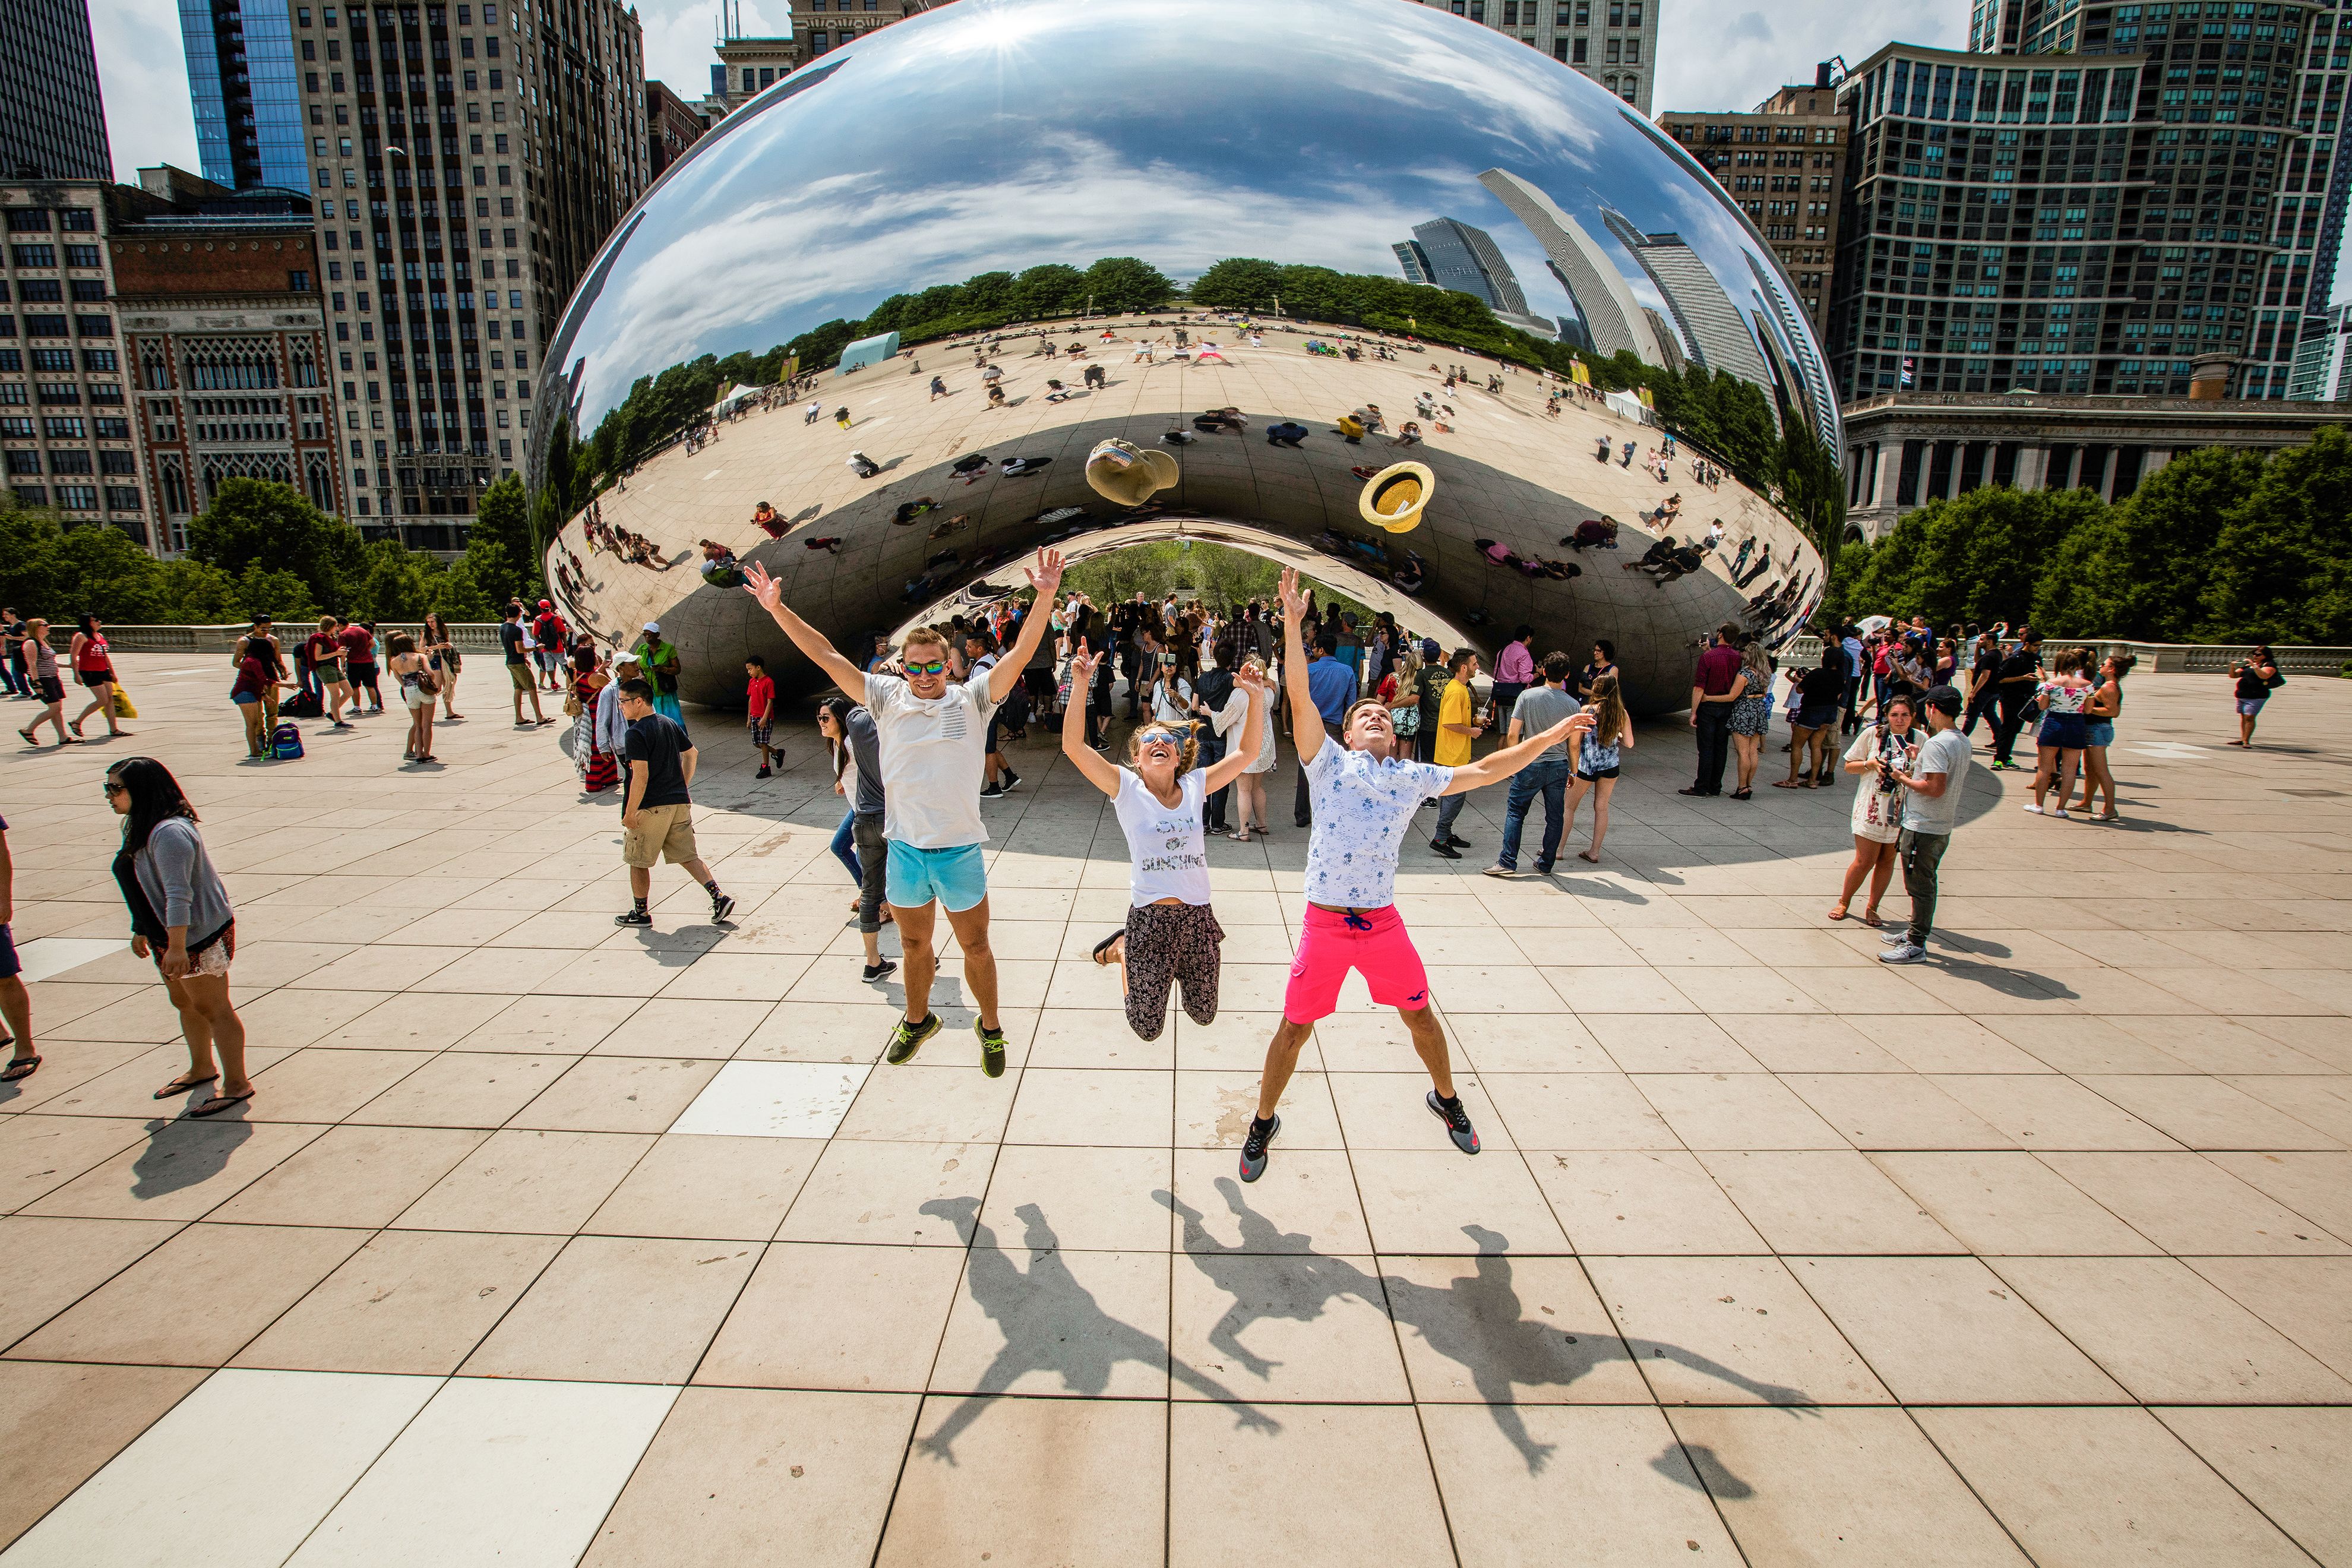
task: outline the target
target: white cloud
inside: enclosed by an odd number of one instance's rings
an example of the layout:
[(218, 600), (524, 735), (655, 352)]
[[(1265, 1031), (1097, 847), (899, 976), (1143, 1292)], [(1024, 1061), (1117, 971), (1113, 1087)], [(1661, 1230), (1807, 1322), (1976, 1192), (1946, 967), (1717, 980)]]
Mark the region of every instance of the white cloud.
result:
[(194, 125), (177, 9), (172, 0), (103, 0), (90, 8), (109, 140), (117, 179), (135, 184), (137, 168), (167, 162), (193, 171), (198, 168)]
[(1660, 10), (1659, 73), (1654, 98), (1654, 110), (1748, 110), (1782, 85), (1813, 81), (1815, 63), (1840, 55), (1854, 65), (1891, 40), (1952, 49), (1966, 47), (1968, 8), (1953, 0), (1928, 8), (1891, 0), (1842, 0), (1841, 4), (1762, 5), (1759, 0), (1656, 0)]

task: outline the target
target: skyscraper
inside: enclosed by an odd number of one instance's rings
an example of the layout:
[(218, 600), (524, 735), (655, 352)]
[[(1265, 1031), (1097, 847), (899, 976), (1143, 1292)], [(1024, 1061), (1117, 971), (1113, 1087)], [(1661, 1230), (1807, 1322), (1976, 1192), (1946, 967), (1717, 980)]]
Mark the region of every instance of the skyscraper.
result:
[(425, 548), (457, 549), (483, 489), (523, 458), (541, 347), (596, 249), (646, 184), (649, 142), (640, 30), (634, 13), (615, 0), (317, 7), (278, 0), (181, 0), (205, 176), (239, 189), (278, 184), (308, 192), (319, 208), (317, 244), (351, 515), (367, 531)]
[(9, 0), (0, 6), (0, 179), (107, 180), (111, 178), (110, 154), (104, 124), (87, 0)]
[(1601, 356), (1630, 350), (1649, 364), (1664, 364), (1664, 351), (1613, 262), (1585, 230), (1537, 187), (1502, 169), (1489, 169), (1478, 178), (1526, 226), (1549, 256), (1554, 274), (1573, 299), (1594, 352)]
[(1514, 273), (1486, 232), (1450, 218), (1438, 218), (1415, 226), (1412, 234), (1432, 274), (1425, 281), (1475, 296), (1498, 313), (1527, 314), (1527, 301)]
[(1423, 285), (1434, 285), (1436, 281), (1429, 256), (1416, 240), (1392, 243), (1391, 249), (1398, 258), (1402, 274), (1408, 282)]
[(1735, 374), (1768, 389), (1772, 384), (1768, 368), (1740, 312), (1710, 269), (1675, 233), (1645, 235), (1616, 210), (1603, 208), (1603, 225), (1630, 251), (1666, 302), (1670, 315), (1694, 359), (1707, 369)]

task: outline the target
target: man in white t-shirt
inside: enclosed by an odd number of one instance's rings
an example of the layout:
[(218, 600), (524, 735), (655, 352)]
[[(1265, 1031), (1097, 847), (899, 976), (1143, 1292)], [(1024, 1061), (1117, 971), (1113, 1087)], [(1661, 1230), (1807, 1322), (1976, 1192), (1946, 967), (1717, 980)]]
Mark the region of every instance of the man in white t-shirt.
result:
[(1265, 1168), (1268, 1144), (1280, 1127), (1276, 1109), (1313, 1024), (1332, 1012), (1349, 970), (1362, 973), (1375, 1003), (1397, 1008), (1433, 1082), (1424, 1102), (1462, 1152), (1475, 1154), (1479, 1142), (1454, 1087), (1444, 1030), (1431, 1010), (1426, 972), (1393, 903), (1398, 851), (1423, 799), (1458, 794), (1508, 778), (1549, 749), (1592, 727), (1591, 715), (1580, 711), (1481, 760), (1451, 768), (1403, 760), (1386, 705), (1376, 700), (1358, 700), (1343, 716), (1340, 744), (1331, 745), (1309, 689), (1300, 627), (1307, 606), (1295, 571), (1286, 568), (1279, 580), (1286, 643), (1284, 659), (1297, 751), (1311, 795), (1312, 826), (1303, 889), (1309, 907), (1285, 995), (1282, 1019), (1268, 1047), (1257, 1109), (1242, 1150), (1240, 1173), (1244, 1182), (1255, 1182)]
[[(782, 584), (755, 563), (747, 569), (745, 585), (800, 650), (871, 715), (878, 735), (887, 855), (886, 892), (902, 943), (907, 1016), (895, 1026), (885, 1059), (901, 1065), (942, 1026), (928, 1005), (938, 962), (930, 939), (942, 909), (961, 951), (986, 1076), (1002, 1076), (1006, 1043), (998, 1021), (996, 970), (991, 949), (983, 849), (988, 835), (980, 809), (989, 721), (1021, 676), (1046, 626), (1045, 616), (1030, 615), (1012, 653), (963, 684), (950, 683), (948, 634), (928, 627), (910, 633), (900, 648), (905, 677), (863, 672), (782, 602)], [(1063, 558), (1043, 549), (1027, 575), (1040, 603), (1050, 603), (1063, 574)]]

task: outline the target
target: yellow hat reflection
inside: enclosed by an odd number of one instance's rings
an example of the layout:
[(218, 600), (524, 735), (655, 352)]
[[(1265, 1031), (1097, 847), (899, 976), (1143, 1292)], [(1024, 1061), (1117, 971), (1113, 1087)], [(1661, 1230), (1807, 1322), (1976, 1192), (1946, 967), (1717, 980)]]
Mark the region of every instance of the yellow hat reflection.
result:
[(1125, 439), (1114, 438), (1099, 442), (1089, 454), (1084, 469), (1087, 482), (1097, 492), (1124, 506), (1137, 506), (1176, 481), (1179, 476), (1178, 465), (1171, 456), (1154, 448), (1142, 448)]
[(1391, 532), (1405, 532), (1416, 527), (1434, 488), (1433, 475), (1426, 466), (1412, 462), (1401, 462), (1385, 468), (1366, 482), (1360, 497), (1360, 513), (1365, 521)]

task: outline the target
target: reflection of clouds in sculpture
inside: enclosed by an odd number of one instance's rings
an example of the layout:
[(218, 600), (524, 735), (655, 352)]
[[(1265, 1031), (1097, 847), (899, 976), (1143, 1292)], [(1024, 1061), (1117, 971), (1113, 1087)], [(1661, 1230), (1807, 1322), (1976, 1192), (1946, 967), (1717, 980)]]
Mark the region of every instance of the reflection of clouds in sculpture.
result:
[[(599, 302), (615, 325), (602, 354), (588, 363), (580, 418), (591, 429), (638, 374), (704, 353), (764, 349), (827, 317), (860, 314), (887, 293), (1058, 261), (1083, 267), (1106, 255), (1135, 255), (1176, 277), (1189, 278), (1224, 256), (1309, 257), (1344, 270), (1385, 272), (1392, 258), (1381, 236), (1413, 221), (1449, 189), (1476, 188), (1475, 175), (1461, 168), (1429, 171), (1430, 195), (1401, 196), (1361, 184), (1333, 180), (1307, 195), (1234, 188), (1180, 164), (1129, 163), (1101, 141), (1077, 137), (1035, 153), (990, 184), (894, 189), (880, 170), (832, 176), (735, 214), (721, 226), (688, 231), (652, 251)], [(761, 314), (746, 321), (743, 301), (758, 301)]]

